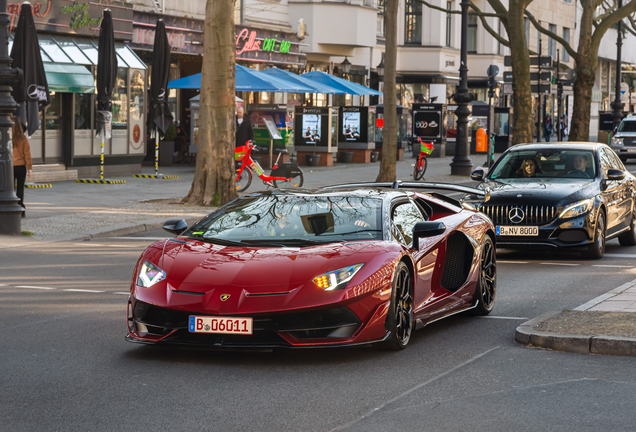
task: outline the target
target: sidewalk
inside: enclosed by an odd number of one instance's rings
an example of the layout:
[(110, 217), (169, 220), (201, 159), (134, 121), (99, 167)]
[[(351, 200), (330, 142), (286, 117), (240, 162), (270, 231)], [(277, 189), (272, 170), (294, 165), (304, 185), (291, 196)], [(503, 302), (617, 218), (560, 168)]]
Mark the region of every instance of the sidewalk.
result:
[[(157, 229), (168, 219), (183, 218), (192, 223), (212, 211), (212, 207), (199, 207), (180, 204), (180, 199), (188, 195), (194, 175), (195, 166), (176, 166), (160, 169), (160, 173), (168, 175), (179, 175), (178, 179), (164, 180), (124, 177), (126, 184), (109, 185), (77, 183), (73, 181), (55, 182), (52, 188), (40, 189), (29, 189), (25, 190), (26, 218), (22, 220), (22, 230), (31, 234), (31, 236), (0, 236), (0, 248), (15, 247), (39, 241), (65, 241), (96, 237), (124, 235)], [(379, 170), (380, 162), (369, 164), (344, 164), (336, 163), (331, 167), (302, 167), (304, 174), (304, 187), (311, 188), (343, 183), (375, 181)], [(450, 176), (451, 157), (429, 159), (425, 180), (447, 182), (470, 182), (469, 177)], [(408, 152), (404, 160), (397, 163), (397, 178), (406, 181), (412, 180), (414, 160)], [(256, 177), (247, 192), (253, 192), (264, 189), (263, 183)], [(472, 157), (475, 167), (484, 163), (485, 155)], [(153, 168), (142, 168), (143, 173), (154, 173)]]
[(515, 339), (519, 344), (561, 351), (585, 354), (597, 354), (627, 356), (636, 356), (636, 280), (633, 280), (576, 308), (572, 311), (552, 312), (543, 315), (523, 324), (516, 329)]

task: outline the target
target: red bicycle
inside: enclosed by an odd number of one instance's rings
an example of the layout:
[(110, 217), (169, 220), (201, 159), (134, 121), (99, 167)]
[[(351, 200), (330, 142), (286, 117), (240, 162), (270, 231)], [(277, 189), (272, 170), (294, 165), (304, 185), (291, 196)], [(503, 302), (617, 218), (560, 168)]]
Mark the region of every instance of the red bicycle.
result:
[(245, 191), (251, 184), (254, 172), (262, 179), (264, 184), (269, 187), (276, 187), (289, 188), (302, 187), (304, 180), (303, 172), (296, 164), (288, 163), (282, 163), (279, 167), (279, 160), (282, 153), (288, 153), (288, 150), (274, 150), (279, 153), (270, 175), (265, 175), (264, 171), (258, 162), (251, 158), (251, 153), (257, 149), (252, 140), (248, 141), (245, 146), (240, 146), (235, 149), (236, 175), (235, 183), (237, 191)]
[(424, 143), (418, 136), (417, 138), (420, 144), (420, 152), (417, 163), (414, 166), (413, 177), (415, 181), (422, 179), (427, 168), (427, 161), (426, 156), (433, 152), (433, 143)]

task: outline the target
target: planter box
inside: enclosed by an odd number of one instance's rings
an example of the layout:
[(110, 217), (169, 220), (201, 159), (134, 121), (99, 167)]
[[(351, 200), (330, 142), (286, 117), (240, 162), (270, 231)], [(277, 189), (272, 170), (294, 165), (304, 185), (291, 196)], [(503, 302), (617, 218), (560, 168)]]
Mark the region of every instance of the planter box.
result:
[(173, 165), (174, 154), (175, 142), (173, 141), (160, 141), (159, 146), (159, 167), (169, 167)]

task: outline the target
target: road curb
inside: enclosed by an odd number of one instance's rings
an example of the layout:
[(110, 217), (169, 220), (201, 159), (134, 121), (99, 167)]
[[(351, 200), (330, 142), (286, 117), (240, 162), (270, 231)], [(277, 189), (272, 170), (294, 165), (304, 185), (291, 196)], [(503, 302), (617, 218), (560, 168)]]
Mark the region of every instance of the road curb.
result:
[(542, 315), (518, 326), (515, 332), (515, 341), (523, 345), (558, 351), (585, 354), (594, 354), (618, 356), (627, 356), (636, 357), (636, 338), (631, 338), (604, 336), (562, 334), (543, 332), (534, 330), (534, 326), (551, 318), (562, 312), (554, 311)]
[[(116, 237), (129, 235), (147, 231), (151, 231), (161, 229), (166, 220), (164, 219), (152, 219), (150, 220), (141, 221), (129, 224), (122, 224), (116, 228), (110, 227), (101, 228), (96, 230), (92, 230), (82, 237), (86, 239), (109, 237)], [(196, 217), (184, 218), (188, 225), (190, 225), (203, 217), (195, 216)]]

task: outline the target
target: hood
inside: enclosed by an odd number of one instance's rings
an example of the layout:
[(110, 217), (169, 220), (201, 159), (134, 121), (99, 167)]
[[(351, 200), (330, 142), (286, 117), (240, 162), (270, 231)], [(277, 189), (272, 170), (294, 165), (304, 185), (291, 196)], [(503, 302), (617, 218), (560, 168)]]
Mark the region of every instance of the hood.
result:
[(492, 205), (500, 204), (547, 205), (556, 205), (580, 200), (595, 195), (593, 191), (599, 189), (598, 180), (586, 181), (577, 181), (572, 179), (562, 180), (556, 179), (545, 182), (539, 181), (510, 181), (504, 179), (493, 181), (489, 180), (477, 186), (482, 190), (489, 191), (488, 198), (485, 202)]
[[(217, 287), (241, 288), (252, 294), (258, 294), (289, 291), (301, 286), (318, 275), (337, 268), (355, 263), (341, 263), (364, 247), (365, 243), (345, 244), (339, 243), (301, 248), (257, 247), (231, 247), (196, 241), (190, 241), (186, 244), (167, 242), (162, 263), (163, 269), (166, 273), (169, 284), (178, 289), (200, 292), (206, 292)], [(364, 262), (359, 253), (355, 258), (360, 262)]]

